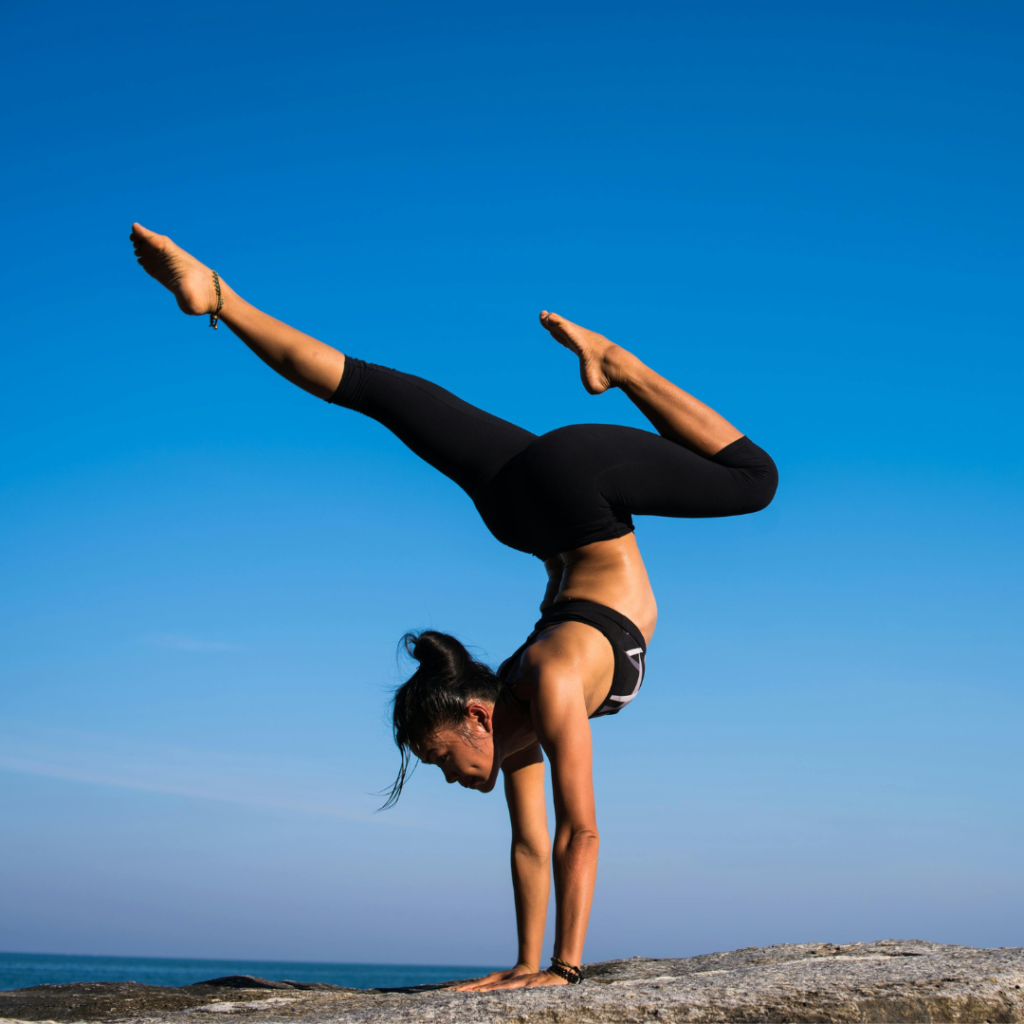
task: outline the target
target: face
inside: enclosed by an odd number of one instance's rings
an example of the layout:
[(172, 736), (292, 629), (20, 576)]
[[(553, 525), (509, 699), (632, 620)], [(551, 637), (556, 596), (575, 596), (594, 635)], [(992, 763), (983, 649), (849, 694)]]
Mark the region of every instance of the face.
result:
[(459, 726), (438, 730), (426, 739), (413, 751), (422, 762), (440, 767), (448, 783), (459, 783), (462, 787), (488, 793), (494, 788), (500, 765), (494, 742), (492, 709), (488, 704), (469, 704), (466, 717)]

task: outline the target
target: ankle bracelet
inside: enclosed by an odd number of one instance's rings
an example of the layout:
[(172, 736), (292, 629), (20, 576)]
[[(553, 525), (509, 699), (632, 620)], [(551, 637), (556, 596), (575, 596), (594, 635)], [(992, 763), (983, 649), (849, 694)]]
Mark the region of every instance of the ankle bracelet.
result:
[(217, 303), (216, 310), (210, 314), (210, 326), (214, 329), (218, 329), (218, 323), (220, 311), (222, 309), (223, 303), (219, 278), (217, 272), (213, 269), (212, 274), (217, 297)]
[(553, 956), (551, 965), (546, 971), (562, 978), (570, 985), (583, 983), (585, 977), (580, 966), (572, 965), (561, 959)]

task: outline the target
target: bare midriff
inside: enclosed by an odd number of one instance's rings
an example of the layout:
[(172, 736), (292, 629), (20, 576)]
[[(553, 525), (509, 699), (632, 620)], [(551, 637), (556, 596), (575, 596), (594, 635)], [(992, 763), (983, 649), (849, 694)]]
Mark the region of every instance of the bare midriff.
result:
[[(562, 564), (560, 584), (553, 598), (554, 602), (577, 599), (595, 602), (616, 610), (629, 619), (643, 632), (645, 640), (649, 643), (656, 627), (657, 609), (655, 598), (634, 534), (630, 533), (623, 537), (594, 543), (560, 554), (557, 558)], [(557, 573), (557, 565), (554, 558), (546, 564), (550, 575)]]

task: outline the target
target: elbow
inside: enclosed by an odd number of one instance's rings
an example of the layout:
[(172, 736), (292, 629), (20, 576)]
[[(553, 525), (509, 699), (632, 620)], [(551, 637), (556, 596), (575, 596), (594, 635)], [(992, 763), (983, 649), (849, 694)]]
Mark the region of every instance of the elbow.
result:
[(569, 829), (569, 843), (574, 846), (585, 847), (593, 846), (595, 848), (599, 846), (600, 839), (596, 826), (576, 826)]
[(550, 842), (547, 836), (532, 837), (528, 840), (522, 839), (514, 839), (512, 843), (512, 854), (517, 859), (523, 859), (539, 863), (549, 863), (551, 854)]
[(561, 864), (577, 864), (595, 861), (598, 857), (600, 841), (596, 826), (568, 826), (558, 830), (554, 851), (556, 861)]

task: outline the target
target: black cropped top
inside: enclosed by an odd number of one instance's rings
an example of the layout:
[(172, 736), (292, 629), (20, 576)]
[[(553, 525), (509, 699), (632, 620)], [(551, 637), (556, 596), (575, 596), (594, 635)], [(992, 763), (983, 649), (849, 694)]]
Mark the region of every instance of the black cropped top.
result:
[(610, 691), (600, 706), (590, 717), (594, 718), (617, 713), (636, 696), (642, 684), (645, 670), (646, 643), (640, 630), (625, 616), (613, 609), (597, 603), (583, 600), (569, 600), (556, 603), (544, 611), (526, 642), (498, 667), (497, 674), (499, 679), (509, 685), (517, 670), (523, 653), (535, 642), (541, 632), (554, 625), (570, 621), (582, 622), (599, 630), (610, 642), (615, 657), (614, 673)]

